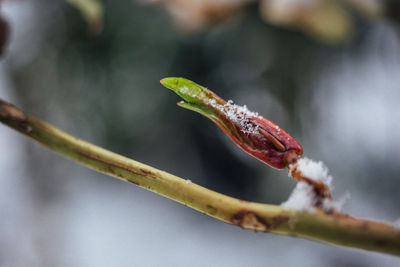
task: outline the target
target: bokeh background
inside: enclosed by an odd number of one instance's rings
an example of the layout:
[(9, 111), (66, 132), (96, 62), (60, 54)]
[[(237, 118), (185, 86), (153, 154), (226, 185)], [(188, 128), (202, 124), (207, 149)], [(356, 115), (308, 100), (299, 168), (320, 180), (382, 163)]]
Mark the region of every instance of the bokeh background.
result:
[[(397, 12), (395, 4), (383, 14), (368, 16), (356, 9), (340, 9), (347, 16), (338, 17), (338, 30), (319, 32), (304, 21), (319, 13), (301, 11), (301, 19), (269, 17), (268, 2), (264, 12), (257, 1), (243, 1), (230, 9), (224, 6), (200, 12), (199, 1), (176, 1), (104, 1), (103, 29), (97, 24), (91, 28), (76, 8), (61, 0), (12, 1), (1, 1), (1, 14), (9, 26), (8, 42), (0, 63), (0, 96), (26, 111), (79, 137), (136, 160), (185, 178), (216, 191), (246, 200), (278, 204), (286, 200), (295, 185), (284, 172), (273, 170), (235, 147), (214, 124), (198, 114), (178, 108), (175, 104), (180, 98), (159, 84), (161, 78), (172, 76), (186, 77), (210, 88), (224, 98), (249, 107), (280, 125), (300, 141), (307, 157), (325, 162), (334, 178), (334, 198), (350, 195), (343, 211), (353, 215), (394, 222), (400, 217), (400, 107), (400, 27), (394, 16)], [(174, 202), (135, 186), (94, 172), (61, 157), (4, 126), (0, 126), (0, 266), (317, 266), (400, 266), (400, 259), (382, 254), (335, 247), (297, 238), (252, 232), (222, 223)], [(316, 25), (332, 17), (324, 16)], [(179, 4), (191, 7), (179, 9)]]

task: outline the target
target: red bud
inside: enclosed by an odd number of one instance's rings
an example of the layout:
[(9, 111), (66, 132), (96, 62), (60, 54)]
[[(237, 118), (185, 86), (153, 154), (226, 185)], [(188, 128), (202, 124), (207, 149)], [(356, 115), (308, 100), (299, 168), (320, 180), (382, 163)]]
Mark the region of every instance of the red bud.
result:
[(244, 105), (244, 107), (233, 104), (232, 101), (227, 102), (211, 91), (193, 82), (183, 78), (167, 78), (160, 81), (162, 84), (175, 92), (188, 102), (177, 103), (182, 107), (201, 113), (216, 123), (232, 140), (236, 144), (249, 154), (277, 169), (282, 169), (286, 167), (303, 153), (301, 145), (291, 136), (274, 123), (260, 116), (256, 113), (249, 111)]

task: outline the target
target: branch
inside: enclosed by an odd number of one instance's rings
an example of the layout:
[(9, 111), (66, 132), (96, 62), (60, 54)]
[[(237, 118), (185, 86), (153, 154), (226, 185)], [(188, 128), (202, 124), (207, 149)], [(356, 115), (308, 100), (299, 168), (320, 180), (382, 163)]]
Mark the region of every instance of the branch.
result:
[(243, 201), (212, 191), (186, 180), (135, 161), (74, 137), (60, 130), (53, 126), (28, 115), (12, 105), (0, 100), (0, 121), (55, 151), (90, 168), (114, 177), (134, 184), (169, 198), (224, 222), (257, 231), (268, 232), (300, 237), (331, 244), (380, 252), (400, 256), (400, 229), (385, 223), (355, 218), (339, 213), (329, 214), (320, 210), (310, 211), (301, 211), (289, 210), (277, 205), (272, 205)]

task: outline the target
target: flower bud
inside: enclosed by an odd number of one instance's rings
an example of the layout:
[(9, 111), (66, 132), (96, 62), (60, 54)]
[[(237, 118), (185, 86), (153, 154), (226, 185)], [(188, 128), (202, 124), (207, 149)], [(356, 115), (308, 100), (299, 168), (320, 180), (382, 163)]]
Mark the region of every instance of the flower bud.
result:
[(172, 90), (185, 100), (178, 103), (179, 106), (195, 111), (207, 117), (216, 123), (232, 140), (236, 144), (249, 154), (277, 169), (283, 169), (286, 167), (301, 155), (303, 151), (301, 145), (292, 137), (278, 126), (272, 122), (254, 112), (249, 111), (246, 106), (240, 106), (236, 105), (231, 101), (227, 102), (211, 91), (193, 82), (183, 78), (166, 78), (159, 81), (166, 87)]

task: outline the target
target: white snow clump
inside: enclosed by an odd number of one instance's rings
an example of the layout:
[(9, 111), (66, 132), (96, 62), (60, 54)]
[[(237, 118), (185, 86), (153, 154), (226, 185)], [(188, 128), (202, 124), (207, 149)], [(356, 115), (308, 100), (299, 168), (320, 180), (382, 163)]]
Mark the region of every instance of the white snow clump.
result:
[[(304, 181), (299, 181), (290, 196), (289, 199), (281, 204), (284, 208), (296, 210), (306, 210), (313, 211), (319, 199), (312, 185)], [(331, 189), (332, 177), (328, 174), (328, 170), (326, 166), (320, 161), (316, 162), (310, 159), (306, 158), (302, 158), (297, 161), (296, 166), (289, 167), (289, 169), (297, 167), (295, 171), (301, 171), (303, 176), (325, 184)], [(337, 201), (333, 201), (332, 199), (328, 198), (323, 199), (321, 208), (326, 211), (333, 210), (340, 211), (342, 207), (349, 197), (349, 194), (346, 194)]]
[(327, 167), (326, 167), (322, 161), (320, 161), (316, 162), (308, 158), (302, 158), (297, 161), (297, 170), (300, 171), (305, 177), (315, 180), (313, 181), (321, 182), (329, 186), (331, 185), (332, 177), (327, 173), (329, 172)]
[(305, 182), (301, 181), (299, 182), (298, 182), (295, 188), (292, 192), (288, 200), (284, 202), (281, 204), (284, 208), (296, 210), (310, 210), (310, 211), (314, 209), (315, 201), (315, 195), (313, 186)]

